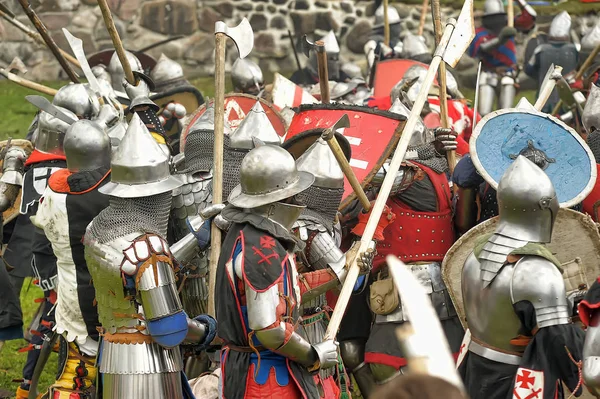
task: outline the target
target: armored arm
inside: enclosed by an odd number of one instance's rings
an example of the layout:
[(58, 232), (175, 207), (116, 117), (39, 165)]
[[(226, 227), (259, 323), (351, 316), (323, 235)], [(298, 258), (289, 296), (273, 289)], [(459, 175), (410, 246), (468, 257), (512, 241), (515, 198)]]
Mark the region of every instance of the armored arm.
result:
[(461, 235), (465, 233), (477, 224), (477, 203), (476, 201), (478, 193), (477, 188), (467, 188), (459, 186), (456, 186), (455, 221), (457, 232)]
[(249, 328), (253, 331), (256, 337), (264, 347), (307, 367), (310, 371), (334, 366), (337, 361), (331, 359), (332, 352), (336, 352), (336, 347), (331, 340), (313, 346), (295, 331), (295, 326), (287, 320), (283, 321), (278, 308), (286, 307), (281, 304), (286, 300), (280, 295), (278, 283), (261, 292), (256, 292), (244, 278), (242, 270), (242, 256), (238, 256), (235, 260), (234, 265), (236, 275), (245, 282), (245, 294), (247, 307)]
[(516, 263), (510, 285), (511, 299), (514, 307), (523, 302), (528, 303), (535, 309), (535, 326), (526, 326), (532, 330), (570, 323), (570, 314), (563, 277), (557, 266), (544, 258), (537, 256), (525, 256)]
[(25, 151), (19, 147), (13, 146), (8, 149), (4, 158), (3, 167), (3, 173), (0, 179), (0, 212), (3, 212), (13, 205), (20, 191), (23, 181), (24, 164), (27, 158)]

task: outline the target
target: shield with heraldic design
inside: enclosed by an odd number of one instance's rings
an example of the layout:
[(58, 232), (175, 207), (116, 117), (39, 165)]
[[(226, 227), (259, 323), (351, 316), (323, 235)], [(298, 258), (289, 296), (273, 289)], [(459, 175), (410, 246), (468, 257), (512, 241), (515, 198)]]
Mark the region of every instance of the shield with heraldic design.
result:
[[(382, 97), (389, 96), (392, 89), (403, 77), (406, 71), (411, 67), (415, 65), (419, 65), (428, 68), (428, 65), (415, 60), (405, 59), (391, 59), (378, 62), (375, 68), (375, 75), (373, 83), (373, 97), (377, 98)], [(437, 84), (437, 77), (433, 83)]]
[[(291, 121), (285, 142), (304, 132), (315, 129), (326, 129), (332, 127), (346, 113), (350, 123), (350, 127), (337, 130), (349, 141), (352, 156), (349, 162), (358, 180), (365, 189), (385, 161), (390, 157), (400, 138), (406, 118), (400, 115), (386, 111), (380, 111), (372, 108), (359, 106), (338, 104), (313, 104), (309, 105), (301, 105)], [(344, 187), (344, 193), (340, 207), (342, 210), (356, 198), (354, 192), (349, 182), (345, 178)]]
[(517, 371), (513, 393), (513, 399), (543, 399), (544, 379), (544, 372), (533, 370), (521, 367)]
[[(284, 137), (287, 130), (287, 125), (284, 119), (272, 104), (261, 98), (247, 94), (235, 93), (225, 95), (225, 101), (224, 105), (225, 111), (225, 116), (228, 121), (231, 128), (235, 130), (250, 111), (257, 101), (260, 101), (266, 114), (278, 135)], [(180, 141), (180, 152), (184, 152), (186, 138), (197, 119), (206, 111), (206, 103), (199, 107), (189, 119), (181, 134)]]

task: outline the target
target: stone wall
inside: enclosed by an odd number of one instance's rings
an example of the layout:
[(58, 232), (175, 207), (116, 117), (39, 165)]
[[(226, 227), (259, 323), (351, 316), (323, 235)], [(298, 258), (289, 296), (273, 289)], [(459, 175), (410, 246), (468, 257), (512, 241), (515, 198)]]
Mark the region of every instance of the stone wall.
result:
[[(190, 78), (212, 74), (214, 70), (214, 22), (222, 19), (231, 26), (235, 25), (244, 17), (248, 18), (254, 30), (255, 45), (250, 57), (259, 63), (264, 71), (292, 71), (297, 67), (288, 35), (288, 29), (298, 37), (304, 34), (317, 38), (334, 29), (342, 49), (342, 58), (367, 68), (363, 48), (374, 22), (374, 0), (107, 0), (126, 48), (137, 50), (179, 34), (185, 37), (152, 49), (148, 53), (157, 58), (163, 53), (181, 63)], [(61, 48), (69, 49), (61, 30), (65, 26), (76, 36), (82, 38), (87, 55), (112, 47), (96, 0), (29, 0)], [(34, 80), (52, 80), (66, 77), (49, 51), (33, 42), (27, 36), (5, 21), (0, 20), (0, 62), (9, 63), (16, 56), (20, 57), (29, 69), (27, 77)], [(398, 10), (404, 28), (414, 32), (418, 29), (421, 7), (395, 2), (390, 5)], [(468, 84), (474, 83), (475, 61), (465, 55), (457, 68), (458, 78)], [(574, 29), (580, 36), (599, 19), (594, 14), (574, 19)], [(5, 4), (28, 26), (32, 26), (16, 0), (4, 0)], [(428, 11), (424, 34), (431, 48), (433, 44), (431, 16)], [(547, 30), (551, 17), (539, 16), (538, 25), (541, 30)], [(521, 35), (518, 39), (518, 49), (521, 63), (523, 56), (523, 45), (528, 38)], [(456, 17), (459, 10), (442, 9), (443, 18)], [(235, 50), (228, 52), (228, 68), (237, 55)], [(300, 62), (304, 64), (307, 59), (300, 53)]]
[[(136, 50), (176, 35), (186, 36), (148, 51), (151, 56), (158, 57), (163, 52), (183, 65), (189, 78), (213, 73), (214, 41), (213, 34), (215, 21), (224, 20), (230, 25), (236, 25), (244, 16), (248, 18), (255, 32), (255, 45), (250, 57), (259, 62), (264, 71), (292, 71), (296, 66), (288, 33), (288, 28), (298, 37), (305, 33), (316, 38), (330, 30), (335, 31), (342, 48), (342, 57), (346, 60), (364, 63), (363, 47), (374, 20), (374, 0), (127, 0), (108, 0), (126, 48)], [(95, 0), (29, 0), (61, 48), (69, 49), (61, 29), (66, 26), (71, 33), (83, 40), (86, 54), (113, 47)], [(24, 34), (8, 23), (0, 20), (0, 60), (7, 64), (17, 55), (25, 62), (29, 70), (27, 77), (34, 80), (51, 80), (65, 77), (51, 53), (42, 46), (36, 44)], [(395, 4), (406, 28), (417, 29), (420, 15), (420, 7)], [(4, 2), (27, 26), (32, 26), (22, 11), (17, 0), (9, 0)], [(425, 34), (430, 37), (431, 19), (429, 15)], [(237, 56), (235, 51), (229, 51), (229, 64)], [(305, 57), (299, 53), (300, 62), (305, 63)]]

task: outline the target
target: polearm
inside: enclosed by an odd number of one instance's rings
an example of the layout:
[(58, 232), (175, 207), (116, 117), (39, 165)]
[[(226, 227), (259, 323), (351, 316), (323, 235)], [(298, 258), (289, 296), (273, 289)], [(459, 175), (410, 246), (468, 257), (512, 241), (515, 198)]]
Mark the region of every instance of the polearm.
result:
[[(578, 71), (575, 77), (575, 81), (581, 79), (583, 75), (593, 62), (596, 57), (600, 52), (600, 42), (589, 55)], [(552, 115), (557, 115), (562, 105), (562, 99), (557, 104), (552, 111)]]
[(384, 30), (384, 44), (387, 46), (391, 45), (390, 44), (390, 31), (388, 15), (388, 0), (383, 0), (383, 8), (384, 26), (383, 24)]
[(513, 0), (507, 0), (507, 26), (510, 27), (514, 27), (514, 9)]
[(427, 0), (423, 0), (419, 26), (418, 33), (419, 37), (423, 35), (424, 27), (426, 20), (426, 15), (428, 8), (429, 1)]
[(56, 94), (57, 90), (47, 86), (28, 80), (19, 76), (8, 71), (3, 68), (0, 68), (0, 75), (2, 75), (9, 80), (19, 85), (39, 92), (45, 94), (52, 96)]
[(54, 55), (63, 69), (67, 74), (71, 81), (75, 83), (79, 83), (78, 77), (65, 58), (57, 45), (49, 34), (47, 29), (43, 23), (32, 8), (28, 1), (29, 0), (18, 0), (26, 14), (38, 31), (45, 43)]
[[(441, 126), (444, 128), (450, 128), (448, 113), (446, 73), (446, 67), (445, 63), (441, 63), (439, 69), (438, 78), (439, 86), (440, 114)], [(443, 31), (442, 32), (441, 13), (440, 0), (432, 0), (432, 16), (436, 40), (436, 45), (438, 45), (441, 39)], [(456, 164), (456, 150), (450, 150), (446, 152), (450, 175), (452, 175)]]
[(300, 71), (302, 70), (301, 64), (298, 56), (293, 36), (290, 30), (288, 28), (288, 35), (293, 52), (297, 67), (297, 70)]
[(123, 45), (113, 19), (112, 14), (106, 0), (97, 0), (102, 13), (105, 24), (120, 62), (123, 68), (126, 80), (132, 85), (137, 86), (137, 81), (134, 75)]
[[(45, 42), (41, 35), (25, 25), (20, 21), (0, 2), (0, 16), (5, 20), (20, 30), (36, 42), (41, 45), (46, 46)], [(60, 52), (68, 62), (77, 67), (81, 67), (79, 63), (72, 55), (58, 47)]]
[[(423, 84), (404, 127), (402, 135), (390, 164), (390, 171), (385, 177), (374, 205), (371, 210), (371, 214), (360, 242), (359, 253), (367, 251), (371, 242), (383, 210), (391, 191), (394, 181), (402, 163), (413, 132), (416, 125), (439, 66), (442, 59), (451, 66), (455, 66), (475, 35), (473, 16), (473, 0), (466, 0), (461, 11), (458, 21), (451, 19), (447, 24), (430, 66), (424, 79)], [(347, 275), (335, 308), (331, 317), (323, 340), (331, 340), (335, 338), (359, 274), (359, 269), (355, 257), (349, 266)]]

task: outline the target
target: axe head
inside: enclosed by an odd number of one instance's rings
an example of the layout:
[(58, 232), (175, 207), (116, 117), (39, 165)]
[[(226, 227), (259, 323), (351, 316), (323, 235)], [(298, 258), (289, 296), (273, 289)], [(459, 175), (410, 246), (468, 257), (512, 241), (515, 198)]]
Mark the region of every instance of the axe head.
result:
[(308, 40), (307, 35), (303, 35), (301, 42), (301, 47), (304, 54), (308, 57), (310, 56), (310, 51), (313, 50), (318, 52), (322, 52), (325, 51), (325, 46), (323, 42), (321, 41), (312, 42)]
[(321, 137), (325, 140), (328, 141), (333, 137), (335, 132), (339, 129), (344, 128), (348, 128), (350, 127), (349, 118), (347, 114), (344, 114), (331, 128), (327, 129), (323, 132)]
[(28, 70), (23, 62), (19, 57), (15, 57), (11, 62), (6, 68), (9, 72), (11, 72), (16, 71), (21, 73), (22, 74), (26, 74)]
[(249, 22), (245, 17), (237, 27), (228, 27), (223, 21), (217, 21), (215, 24), (215, 34), (221, 33), (229, 37), (236, 45), (240, 58), (245, 58), (252, 50), (254, 42), (254, 37), (252, 28)]
[(447, 64), (454, 68), (468, 47), (475, 36), (475, 27), (473, 13), (473, 0), (465, 0), (459, 16), (445, 52), (444, 51), (443, 59)]

